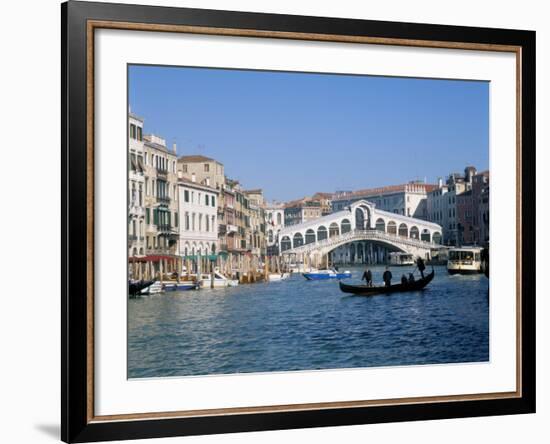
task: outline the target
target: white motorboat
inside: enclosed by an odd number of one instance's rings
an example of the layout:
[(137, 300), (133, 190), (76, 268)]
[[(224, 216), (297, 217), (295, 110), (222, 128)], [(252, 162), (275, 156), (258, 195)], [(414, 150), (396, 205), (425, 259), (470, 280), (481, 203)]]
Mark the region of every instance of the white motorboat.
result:
[(211, 274), (207, 274), (205, 273), (201, 274), (199, 281), (201, 288), (220, 288), (233, 287), (238, 285), (238, 280), (229, 279), (220, 272), (218, 271), (214, 271), (213, 280)]
[(482, 247), (463, 247), (461, 248), (453, 248), (449, 250), (447, 268), (449, 274), (474, 274), (483, 272), (482, 266), (481, 255)]
[(269, 281), (271, 282), (275, 282), (285, 280), (290, 277), (290, 273), (273, 273), (269, 274)]

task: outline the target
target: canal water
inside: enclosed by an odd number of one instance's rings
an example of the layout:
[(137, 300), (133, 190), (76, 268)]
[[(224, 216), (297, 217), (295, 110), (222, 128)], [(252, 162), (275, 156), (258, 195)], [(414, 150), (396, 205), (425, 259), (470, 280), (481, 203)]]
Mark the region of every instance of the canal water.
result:
[[(346, 295), (339, 290), (337, 281), (307, 281), (298, 273), (285, 281), (245, 285), (224, 289), (177, 292), (142, 297), (128, 300), (128, 376), (132, 378), (304, 370), (453, 363), (485, 362), (489, 360), (489, 315), (488, 280), (484, 275), (448, 276), (445, 267), (435, 267), (436, 277), (423, 292), (402, 293), (365, 297)], [(339, 270), (350, 269), (354, 276), (345, 282), (358, 284), (364, 268), (342, 266)], [(395, 282), (415, 267), (392, 267)], [(371, 267), (375, 283), (380, 284), (384, 266)]]

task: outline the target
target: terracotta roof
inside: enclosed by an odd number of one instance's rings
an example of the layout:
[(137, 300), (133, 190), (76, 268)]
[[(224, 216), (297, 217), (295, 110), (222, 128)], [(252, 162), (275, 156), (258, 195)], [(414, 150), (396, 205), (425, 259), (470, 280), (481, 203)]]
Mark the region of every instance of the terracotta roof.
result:
[(190, 163), (201, 162), (208, 162), (213, 161), (217, 162), (216, 160), (202, 155), (189, 155), (187, 156), (183, 156), (179, 157), (178, 161)]
[(427, 193), (432, 191), (438, 188), (438, 185), (430, 184), (419, 184), (409, 183), (407, 184), (393, 185), (367, 189), (358, 190), (350, 193), (338, 196), (339, 195), (334, 196), (334, 200), (343, 199), (347, 199), (351, 197), (366, 196), (371, 196), (405, 191), (407, 186), (417, 186), (420, 188), (424, 188)]
[(330, 199), (332, 198), (334, 194), (333, 193), (321, 192), (316, 192), (312, 197), (312, 199)]
[(178, 183), (182, 183), (194, 186), (203, 189), (217, 193), (219, 192), (218, 190), (210, 186), (205, 185), (195, 181), (195, 182), (189, 179), (184, 177), (180, 177), (179, 179), (178, 177)]

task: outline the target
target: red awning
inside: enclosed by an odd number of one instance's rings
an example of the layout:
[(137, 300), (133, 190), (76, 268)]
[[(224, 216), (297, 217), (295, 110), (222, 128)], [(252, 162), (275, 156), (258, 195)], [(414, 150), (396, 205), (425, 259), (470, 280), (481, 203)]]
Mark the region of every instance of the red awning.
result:
[(162, 260), (166, 260), (175, 261), (177, 258), (173, 256), (163, 255), (146, 255), (148, 256), (138, 257), (129, 257), (129, 262), (133, 263), (136, 262), (158, 262)]

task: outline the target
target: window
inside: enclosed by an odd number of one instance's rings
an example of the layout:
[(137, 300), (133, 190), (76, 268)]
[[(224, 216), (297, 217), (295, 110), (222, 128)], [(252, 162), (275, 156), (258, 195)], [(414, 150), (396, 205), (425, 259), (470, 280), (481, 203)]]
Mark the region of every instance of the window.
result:
[(176, 212), (174, 212), (174, 223), (175, 227), (178, 227), (179, 226), (179, 222), (178, 213)]
[(187, 211), (185, 214), (185, 230), (189, 230), (190, 228), (190, 223), (189, 214)]
[(207, 205), (208, 207), (209, 203), (209, 196), (207, 193), (205, 196), (205, 205)]
[(130, 126), (130, 138), (135, 139), (136, 139), (136, 125), (132, 124)]
[(147, 207), (145, 211), (146, 217), (146, 224), (150, 224), (150, 209), (148, 208)]
[(211, 166), (207, 163), (205, 164), (204, 165), (204, 172), (208, 172), (210, 171), (209, 166)]
[(137, 127), (137, 140), (141, 141), (143, 140), (142, 133), (142, 129), (141, 127)]
[(184, 190), (184, 200), (185, 202), (189, 202), (189, 190)]
[(206, 231), (209, 232), (210, 230), (210, 225), (208, 216), (205, 217), (206, 221)]
[(215, 196), (212, 196), (211, 201), (212, 207), (215, 207), (216, 206), (215, 201)]
[(187, 166), (188, 165), (184, 164), (182, 166), (182, 171), (183, 173), (187, 173), (188, 171)]

